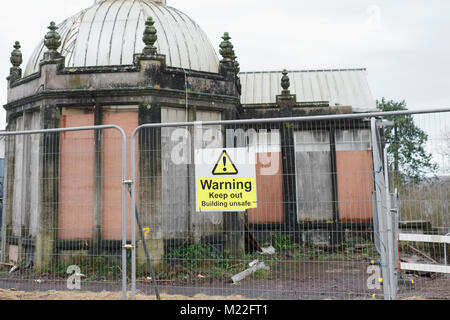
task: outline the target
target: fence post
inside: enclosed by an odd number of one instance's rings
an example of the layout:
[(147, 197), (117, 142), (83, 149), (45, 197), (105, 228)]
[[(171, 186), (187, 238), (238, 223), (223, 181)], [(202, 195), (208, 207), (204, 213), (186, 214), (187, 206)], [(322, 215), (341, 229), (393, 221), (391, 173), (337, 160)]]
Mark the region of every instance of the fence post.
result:
[(390, 188), (389, 173), (387, 157), (387, 148), (384, 148), (384, 170), (386, 194), (386, 220), (385, 220), (387, 224), (386, 228), (387, 232), (388, 256), (389, 284), (390, 295), (389, 293), (389, 300), (395, 299), (397, 291), (396, 277), (395, 272), (397, 261), (395, 261), (395, 256), (394, 239), (395, 235), (393, 223), (393, 220), (395, 220), (395, 216), (393, 216), (393, 212), (392, 208)]
[(380, 242), (380, 251), (381, 261), (380, 261), (382, 272), (384, 299), (390, 300), (390, 292), (389, 259), (387, 255), (389, 249), (387, 235), (387, 214), (385, 214), (387, 208), (385, 208), (386, 202), (384, 201), (386, 197), (386, 190), (382, 157), (379, 146), (378, 133), (377, 119), (373, 116), (371, 119), (372, 142), (374, 166), (374, 179), (376, 195), (376, 208), (375, 212), (378, 218), (378, 230), (374, 230), (374, 232), (379, 234)]

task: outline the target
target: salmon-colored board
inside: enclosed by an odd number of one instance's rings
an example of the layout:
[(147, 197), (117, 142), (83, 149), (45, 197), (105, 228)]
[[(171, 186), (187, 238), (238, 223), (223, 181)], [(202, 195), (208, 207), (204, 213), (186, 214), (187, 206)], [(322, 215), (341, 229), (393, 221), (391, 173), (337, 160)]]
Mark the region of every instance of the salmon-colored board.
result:
[[(275, 153), (257, 153), (257, 163), (256, 167), (257, 181), (257, 192), (258, 208), (249, 210), (249, 223), (253, 224), (264, 223), (280, 223), (284, 222), (283, 192), (282, 179), (282, 160), (280, 151)], [(277, 159), (278, 163), (277, 167), (278, 169), (275, 174), (275, 170), (271, 175), (262, 175), (263, 169), (269, 166), (262, 164), (267, 161), (261, 161), (261, 156), (267, 156), (268, 159)]]
[[(122, 239), (122, 139), (120, 133), (116, 130), (105, 130), (103, 134), (103, 191), (102, 240), (118, 240)], [(103, 125), (113, 124), (119, 126), (125, 131), (127, 138), (127, 177), (131, 177), (131, 156), (130, 149), (132, 132), (138, 125), (138, 113), (134, 111), (124, 112), (105, 111), (103, 114)], [(131, 241), (131, 198), (127, 189), (127, 239)]]
[[(64, 240), (91, 240), (93, 235), (94, 184), (93, 173), (94, 175), (94, 135), (93, 131), (81, 131), (77, 132), (60, 133), (60, 165), (59, 188), (59, 215), (58, 217), (59, 239)], [(67, 114), (62, 113), (61, 127), (64, 128), (94, 125), (94, 114), (91, 112), (71, 112)]]
[(364, 151), (337, 151), (337, 169), (339, 218), (341, 222), (368, 222), (373, 220), (373, 204), (372, 200), (373, 182), (373, 174), (372, 155), (369, 149)]

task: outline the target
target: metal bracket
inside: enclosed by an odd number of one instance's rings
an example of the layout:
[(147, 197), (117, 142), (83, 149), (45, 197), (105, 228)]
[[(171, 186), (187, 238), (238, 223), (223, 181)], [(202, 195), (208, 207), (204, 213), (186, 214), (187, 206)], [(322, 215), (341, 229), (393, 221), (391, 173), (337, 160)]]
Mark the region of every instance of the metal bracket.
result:
[(132, 180), (124, 180), (122, 183), (126, 185), (133, 185), (134, 181)]
[(136, 248), (132, 245), (124, 245), (122, 248), (126, 250), (130, 250), (130, 251), (135, 249)]

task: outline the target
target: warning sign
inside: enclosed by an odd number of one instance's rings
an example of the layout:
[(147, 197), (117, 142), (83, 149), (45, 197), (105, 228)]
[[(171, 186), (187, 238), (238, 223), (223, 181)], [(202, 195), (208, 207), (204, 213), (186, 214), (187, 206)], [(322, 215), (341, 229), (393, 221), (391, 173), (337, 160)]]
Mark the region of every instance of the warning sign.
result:
[(242, 212), (253, 208), (257, 208), (257, 195), (255, 153), (249, 149), (243, 148), (236, 148), (234, 149), (209, 149), (197, 150), (195, 155), (197, 211), (202, 212)]

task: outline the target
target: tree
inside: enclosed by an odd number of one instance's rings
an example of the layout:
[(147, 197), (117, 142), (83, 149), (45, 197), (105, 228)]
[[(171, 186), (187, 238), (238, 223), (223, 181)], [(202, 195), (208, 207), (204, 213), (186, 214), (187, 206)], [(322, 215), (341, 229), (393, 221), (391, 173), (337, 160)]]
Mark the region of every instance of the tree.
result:
[[(428, 140), (428, 135), (414, 123), (414, 119), (411, 115), (397, 116), (386, 117), (386, 119), (392, 121), (394, 125), (385, 128), (385, 138), (387, 146), (388, 160), (394, 172), (394, 182), (397, 186), (400, 182), (410, 181), (416, 183), (421, 182), (427, 174), (435, 174), (438, 168), (437, 164), (432, 162), (432, 155), (425, 151), (425, 147)], [(384, 97), (381, 101), (377, 101), (377, 108), (384, 112), (408, 110), (405, 101), (400, 102), (388, 101)]]

